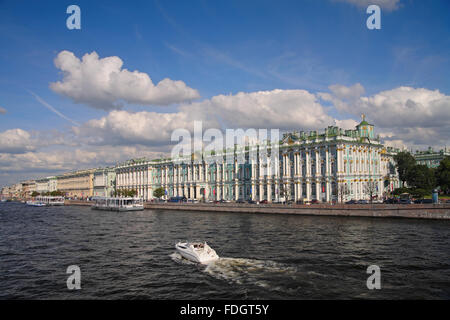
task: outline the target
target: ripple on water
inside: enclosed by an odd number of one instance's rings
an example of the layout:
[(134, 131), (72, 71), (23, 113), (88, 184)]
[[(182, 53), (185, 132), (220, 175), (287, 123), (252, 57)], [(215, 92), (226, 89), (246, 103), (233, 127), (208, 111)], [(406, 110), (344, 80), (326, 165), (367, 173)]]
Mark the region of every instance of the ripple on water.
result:
[[(450, 299), (450, 221), (442, 221), (324, 217), (310, 217), (171, 211), (145, 211), (137, 213), (101, 212), (82, 207), (31, 208), (21, 204), (1, 203), (0, 208), (0, 253), (1, 263), (0, 298), (38, 299), (94, 299), (98, 298), (151, 299), (229, 299), (372, 298), (395, 299), (417, 298)], [(174, 249), (174, 244), (181, 239), (199, 239), (207, 241), (222, 258), (208, 265), (199, 265), (182, 258)], [(382, 273), (382, 290), (368, 292), (365, 283), (367, 278), (366, 267), (372, 264), (380, 265)], [(74, 293), (66, 290), (67, 266), (80, 265), (82, 276), (82, 290)]]

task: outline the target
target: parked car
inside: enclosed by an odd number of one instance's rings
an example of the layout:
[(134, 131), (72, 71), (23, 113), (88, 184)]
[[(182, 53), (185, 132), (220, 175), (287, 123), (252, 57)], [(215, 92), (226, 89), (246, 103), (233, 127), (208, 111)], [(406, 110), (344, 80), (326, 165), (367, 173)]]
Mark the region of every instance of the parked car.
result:
[(247, 203), (252, 204), (256, 204), (256, 201), (252, 200), (248, 200)]
[(409, 199), (400, 199), (399, 204), (410, 204), (413, 202)]
[(359, 200), (358, 199), (357, 204), (369, 204), (369, 201), (367, 200)]
[(353, 200), (346, 201), (345, 204), (357, 204), (358, 203), (357, 200), (351, 199)]
[(262, 200), (258, 203), (263, 204), (267, 204), (268, 202), (269, 201), (265, 199), (263, 200)]
[(316, 199), (312, 199), (310, 203), (313, 204), (319, 204), (320, 202)]
[(173, 197), (169, 198), (168, 202), (186, 202), (187, 200), (187, 198), (183, 196), (176, 196), (178, 197)]
[(398, 199), (394, 198), (387, 198), (389, 199), (385, 199), (383, 202), (383, 203), (388, 204), (397, 204), (399, 203)]
[(423, 204), (432, 204), (433, 202), (433, 200), (431, 199), (418, 199), (414, 201), (414, 203)]
[(236, 199), (236, 203), (244, 203), (246, 202), (242, 199), (238, 199), (237, 201)]

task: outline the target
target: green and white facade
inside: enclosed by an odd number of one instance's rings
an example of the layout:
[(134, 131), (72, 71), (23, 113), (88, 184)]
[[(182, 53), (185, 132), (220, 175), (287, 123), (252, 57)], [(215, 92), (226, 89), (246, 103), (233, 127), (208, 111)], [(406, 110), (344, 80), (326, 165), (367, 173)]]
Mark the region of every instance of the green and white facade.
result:
[(417, 164), (425, 165), (431, 168), (437, 168), (442, 160), (446, 157), (450, 157), (450, 151), (447, 150), (447, 148), (441, 149), (440, 151), (436, 151), (429, 147), (428, 150), (424, 151), (417, 151), (413, 155), (416, 160)]
[(374, 134), (374, 126), (364, 120), (353, 130), (345, 130), (331, 125), (320, 133), (316, 131), (286, 133), (276, 147), (252, 146), (234, 150), (230, 150), (208, 156), (193, 156), (187, 161), (180, 162), (169, 159), (150, 160), (142, 159), (131, 160), (119, 165), (115, 169), (116, 173), (117, 189), (134, 189), (146, 200), (154, 199), (153, 190), (159, 187), (165, 188), (166, 198), (174, 196), (184, 196), (189, 199), (222, 200), (248, 200), (273, 202), (286, 200), (299, 201), (317, 200), (321, 202), (342, 201), (357, 199), (381, 198), (400, 185), (393, 158), (397, 150), (386, 148)]

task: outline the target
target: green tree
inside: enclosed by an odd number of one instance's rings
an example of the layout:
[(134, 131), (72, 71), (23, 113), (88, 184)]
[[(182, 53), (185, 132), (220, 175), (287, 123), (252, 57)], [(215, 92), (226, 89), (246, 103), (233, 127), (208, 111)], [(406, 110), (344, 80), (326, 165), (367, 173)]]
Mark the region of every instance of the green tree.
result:
[(394, 189), (392, 193), (392, 194), (397, 196), (403, 193), (410, 193), (412, 189), (404, 187), (399, 187), (401, 188)]
[(413, 189), (411, 193), (413, 197), (419, 199), (423, 199), (426, 195), (430, 194), (428, 193), (430, 192), (424, 189), (419, 188), (417, 189)]
[(131, 190), (127, 190), (126, 195), (128, 197), (133, 197), (137, 196), (137, 190), (133, 189), (129, 189)]
[(408, 172), (407, 178), (407, 182), (409, 186), (417, 189), (422, 189), (430, 191), (436, 186), (436, 180), (435, 176), (434, 169), (430, 168), (425, 165), (414, 165)]
[(158, 188), (157, 188), (153, 191), (153, 195), (157, 198), (159, 199), (160, 198), (165, 195), (165, 191), (164, 188), (160, 187)]
[(40, 193), (35, 191), (33, 191), (31, 195), (31, 197), (36, 197), (40, 195)]
[(437, 184), (443, 192), (447, 194), (450, 193), (450, 157), (446, 157), (441, 161), (439, 166), (438, 167), (435, 172), (436, 176)]
[(65, 193), (59, 190), (55, 190), (57, 191), (53, 191), (48, 194), (51, 196), (65, 196)]
[(399, 176), (399, 177), (402, 182), (402, 183), (403, 188), (405, 183), (408, 179), (408, 178), (410, 171), (414, 166), (416, 163), (415, 159), (410, 153), (406, 151), (403, 151), (398, 153), (394, 156), (394, 160), (396, 161), (396, 166)]

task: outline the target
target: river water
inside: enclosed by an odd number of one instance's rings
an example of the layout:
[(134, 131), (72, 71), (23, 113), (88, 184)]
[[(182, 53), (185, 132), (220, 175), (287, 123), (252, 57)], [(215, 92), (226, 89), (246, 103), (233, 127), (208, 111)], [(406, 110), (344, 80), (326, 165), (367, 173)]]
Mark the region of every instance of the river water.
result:
[[(87, 207), (31, 207), (18, 203), (0, 203), (0, 299), (408, 299), (450, 299), (450, 221), (407, 219), (303, 216), (205, 212), (171, 211), (112, 212), (94, 211)], [(207, 240), (222, 258), (207, 266), (190, 263), (175, 253), (174, 245), (178, 240)], [(369, 265), (379, 265), (381, 272), (381, 290), (367, 290), (366, 281), (369, 276), (366, 272)], [(81, 271), (81, 290), (68, 290), (66, 269), (71, 265), (78, 265)]]

